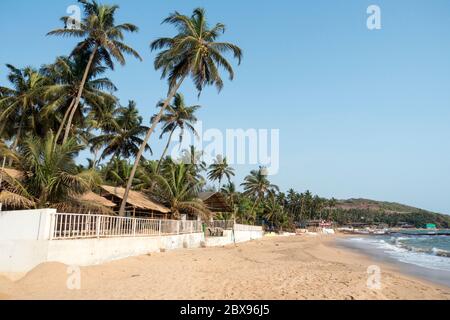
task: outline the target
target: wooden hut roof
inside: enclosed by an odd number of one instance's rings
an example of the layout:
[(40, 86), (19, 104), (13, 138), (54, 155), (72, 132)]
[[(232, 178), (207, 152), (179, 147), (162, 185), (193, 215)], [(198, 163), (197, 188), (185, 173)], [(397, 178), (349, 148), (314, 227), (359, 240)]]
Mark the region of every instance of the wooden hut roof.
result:
[(209, 209), (214, 212), (231, 212), (232, 210), (228, 204), (225, 198), (222, 193), (218, 192), (201, 192), (203, 193), (199, 193), (198, 198), (203, 201), (208, 208)]
[(198, 198), (202, 200), (203, 201), (205, 201), (210, 198), (217, 193), (215, 192), (201, 192), (203, 193), (199, 193)]
[(88, 192), (83, 195), (82, 195), (80, 199), (83, 201), (88, 201), (97, 203), (103, 205), (103, 206), (111, 208), (116, 206), (117, 205), (113, 202), (93, 192)]
[[(157, 211), (163, 213), (170, 213), (170, 209), (158, 203), (157, 203), (150, 199), (144, 194), (140, 192), (130, 190), (129, 197), (128, 195), (127, 203), (137, 208), (147, 210)], [(101, 186), (101, 188), (110, 194), (123, 200), (124, 192), (125, 194), (125, 189), (120, 187), (105, 186)]]

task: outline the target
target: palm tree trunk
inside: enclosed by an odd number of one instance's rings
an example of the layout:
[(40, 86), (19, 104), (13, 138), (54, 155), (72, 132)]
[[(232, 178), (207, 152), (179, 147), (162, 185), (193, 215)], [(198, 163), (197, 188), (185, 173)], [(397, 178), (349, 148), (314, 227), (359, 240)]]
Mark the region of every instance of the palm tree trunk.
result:
[(98, 49), (98, 46), (96, 45), (89, 58), (89, 60), (85, 70), (83, 76), (74, 105), (70, 113), (69, 118), (67, 122), (65, 133), (63, 140), (63, 144), (66, 142), (69, 136), (70, 131), (72, 124), (73, 118), (78, 108), (84, 88), (86, 82), (92, 65), (93, 61)]
[(66, 111), (62, 121), (55, 137), (55, 142), (54, 151), (56, 148), (56, 146), (60, 136), (63, 130), (64, 126), (75, 103), (76, 99), (74, 98), (73, 98), (67, 110)]
[(129, 192), (141, 158), (145, 150), (145, 148), (150, 138), (157, 126), (170, 102), (173, 98), (177, 92), (185, 78), (184, 75), (175, 86), (170, 90), (169, 94), (156, 118), (154, 120), (151, 127), (148, 131), (144, 140), (136, 157), (135, 162), (128, 180), (126, 188), (121, 205), (119, 213), (120, 217), (125, 215), (125, 209), (128, 198)]
[(256, 206), (260, 200), (260, 196), (258, 195), (257, 199), (256, 199), (251, 211), (251, 214), (253, 214), (256, 207)]
[(158, 174), (163, 160), (167, 152), (171, 142), (173, 134), (175, 130), (175, 127), (171, 132), (167, 143), (160, 159), (158, 163), (158, 165), (156, 169), (156, 174)]

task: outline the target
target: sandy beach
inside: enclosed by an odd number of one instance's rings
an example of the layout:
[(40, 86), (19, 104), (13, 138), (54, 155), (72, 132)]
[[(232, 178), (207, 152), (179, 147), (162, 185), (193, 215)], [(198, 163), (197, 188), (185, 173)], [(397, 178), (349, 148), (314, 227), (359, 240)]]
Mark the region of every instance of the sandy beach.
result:
[(365, 256), (334, 246), (334, 237), (303, 236), (265, 238), (257, 241), (223, 247), (173, 251), (129, 258), (101, 265), (81, 268), (81, 288), (77, 290), (67, 290), (67, 266), (55, 263), (42, 264), (15, 283), (0, 276), (0, 299), (6, 299), (214, 299), (371, 299), (450, 299), (450, 288), (442, 287), (425, 281), (401, 274), (394, 266), (376, 264), (381, 266), (381, 290), (376, 290), (367, 288), (367, 268), (375, 263)]

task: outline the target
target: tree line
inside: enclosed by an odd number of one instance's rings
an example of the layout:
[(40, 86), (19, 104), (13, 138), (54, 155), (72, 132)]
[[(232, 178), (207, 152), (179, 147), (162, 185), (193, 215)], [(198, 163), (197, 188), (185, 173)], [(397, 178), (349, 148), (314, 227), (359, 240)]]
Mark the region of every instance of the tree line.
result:
[[(106, 212), (110, 210), (92, 201), (82, 200), (81, 196), (88, 191), (98, 191), (101, 184), (108, 184), (125, 188), (125, 194), (118, 214), (124, 216), (129, 190), (140, 190), (170, 208), (175, 217), (188, 213), (208, 219), (212, 214), (198, 198), (199, 192), (212, 190), (223, 193), (233, 211), (217, 218), (234, 218), (243, 223), (266, 223), (278, 229), (293, 228), (302, 221), (318, 219), (330, 219), (343, 223), (360, 217), (344, 214), (336, 208), (337, 199), (324, 199), (309, 192), (299, 193), (291, 189), (286, 193), (280, 192), (279, 187), (271, 183), (264, 167), (253, 170), (240, 185), (241, 193), (233, 180), (235, 172), (224, 157), (219, 157), (208, 167), (202, 160), (202, 153), (192, 146), (182, 152), (182, 159), (173, 159), (167, 155), (170, 144), (174, 139), (182, 140), (184, 130), (195, 134), (196, 113), (203, 106), (188, 103), (181, 91), (182, 84), (191, 80), (199, 96), (206, 87), (214, 86), (219, 92), (224, 88), (223, 73), (232, 81), (236, 75), (227, 56), (231, 56), (239, 66), (244, 52), (234, 43), (219, 41), (227, 29), (223, 23), (209, 24), (204, 8), (196, 8), (189, 16), (175, 11), (162, 21), (174, 28), (173, 37), (161, 37), (150, 42), (150, 50), (156, 52), (154, 68), (168, 84), (165, 99), (154, 98), (157, 111), (147, 126), (135, 102), (131, 100), (123, 105), (116, 96), (118, 87), (105, 75), (115, 69), (116, 64), (125, 65), (128, 58), (142, 60), (141, 55), (126, 43), (126, 34), (139, 32), (138, 27), (131, 23), (116, 23), (119, 6), (102, 4), (92, 0), (78, 0), (84, 11), (78, 28), (71, 28), (70, 17), (61, 17), (64, 27), (49, 31), (48, 36), (68, 37), (79, 39), (70, 53), (38, 68), (7, 65), (9, 86), (0, 87), (0, 155), (4, 166), (19, 170), (23, 176), (19, 178), (3, 174), (0, 202), (8, 207), (35, 208), (53, 207), (66, 212), (81, 208)], [(161, 155), (154, 155), (149, 141), (158, 128), (160, 139), (166, 139), (165, 147)], [(87, 165), (79, 165), (76, 160), (81, 150), (90, 150), (91, 156)], [(146, 152), (158, 160), (144, 158)], [(177, 131), (182, 132), (178, 137), (174, 136)], [(209, 183), (218, 184), (212, 188)]]

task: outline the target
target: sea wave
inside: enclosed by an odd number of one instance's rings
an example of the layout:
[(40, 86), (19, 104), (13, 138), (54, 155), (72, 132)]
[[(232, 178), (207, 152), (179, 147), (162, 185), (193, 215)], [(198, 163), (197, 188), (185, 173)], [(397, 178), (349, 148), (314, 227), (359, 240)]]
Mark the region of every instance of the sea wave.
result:
[(377, 250), (379, 250), (396, 260), (405, 263), (412, 264), (429, 269), (438, 270), (450, 271), (450, 253), (449, 251), (433, 247), (434, 248), (425, 248), (411, 245), (406, 243), (406, 242), (411, 240), (411, 238), (405, 237), (394, 237), (383, 239), (368, 237), (363, 238), (352, 238), (348, 240), (361, 244), (368, 245)]
[[(423, 246), (424, 242), (429, 242), (436, 239), (428, 236), (422, 236), (418, 237), (391, 237), (390, 241), (395, 244), (395, 246), (414, 252), (427, 254), (444, 257), (450, 257), (450, 251), (441, 248), (433, 247), (429, 247)], [(422, 246), (417, 246), (421, 244)]]
[(446, 250), (436, 248), (432, 248), (432, 250), (430, 251), (432, 251), (434, 255), (444, 257), (450, 258), (450, 252)]

